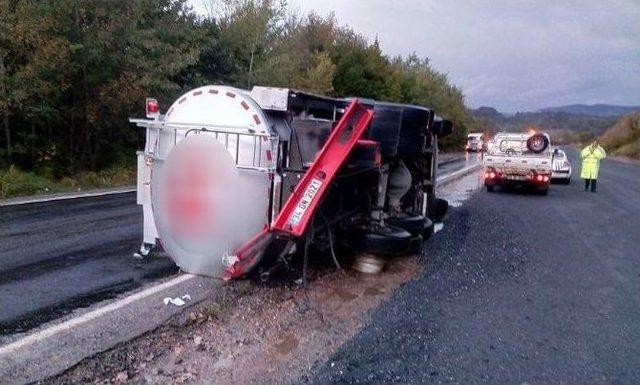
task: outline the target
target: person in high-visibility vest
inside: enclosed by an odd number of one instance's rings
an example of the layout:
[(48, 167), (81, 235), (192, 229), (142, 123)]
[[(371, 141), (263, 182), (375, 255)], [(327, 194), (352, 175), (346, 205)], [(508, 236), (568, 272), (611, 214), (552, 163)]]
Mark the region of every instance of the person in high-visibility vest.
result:
[(582, 161), (581, 176), (585, 181), (585, 192), (590, 188), (591, 192), (596, 192), (596, 185), (599, 169), (600, 161), (606, 157), (606, 152), (599, 144), (597, 140), (594, 140), (593, 142), (582, 150), (581, 155)]

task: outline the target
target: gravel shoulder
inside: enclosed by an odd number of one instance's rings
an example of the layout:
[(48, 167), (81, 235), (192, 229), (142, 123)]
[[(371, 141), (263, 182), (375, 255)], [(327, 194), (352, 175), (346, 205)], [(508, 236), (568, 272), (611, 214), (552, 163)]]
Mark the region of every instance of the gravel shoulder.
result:
[(351, 338), (369, 321), (369, 311), (376, 307), (400, 285), (415, 276), (418, 266), (415, 256), (393, 260), (383, 275), (375, 276), (325, 269), (315, 271), (307, 288), (279, 283), (266, 285), (245, 281), (236, 282), (222, 287), (216, 296), (175, 317), (165, 325), (154, 331), (83, 361), (59, 376), (45, 381), (54, 384), (64, 384), (125, 382), (155, 384), (194, 382), (216, 384), (245, 383), (298, 383), (301, 378), (308, 378), (311, 374), (310, 369), (325, 361), (338, 347)]

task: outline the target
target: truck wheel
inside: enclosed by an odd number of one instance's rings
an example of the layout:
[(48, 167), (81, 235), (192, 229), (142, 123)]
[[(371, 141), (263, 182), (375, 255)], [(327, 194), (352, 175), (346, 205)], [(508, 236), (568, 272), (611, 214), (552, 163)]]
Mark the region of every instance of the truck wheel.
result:
[(487, 192), (492, 192), (494, 191), (494, 187), (496, 186), (491, 185), (487, 185), (486, 188)]
[(360, 229), (353, 232), (349, 238), (349, 243), (350, 247), (358, 252), (370, 254), (390, 256), (407, 254), (412, 243), (412, 237), (410, 233), (401, 228), (393, 226), (388, 226), (377, 229)]
[(409, 232), (412, 236), (420, 235), (424, 232), (426, 223), (427, 221), (432, 222), (421, 215), (409, 215), (411, 216), (399, 217), (390, 217), (386, 219), (387, 223), (393, 226), (399, 227)]
[(409, 247), (406, 254), (409, 255), (420, 255), (422, 254), (423, 246), (423, 239), (422, 235), (416, 235), (411, 238)]
[(448, 209), (448, 203), (445, 199), (438, 198), (434, 200), (433, 206), (429, 209), (429, 216), (433, 222), (441, 222), (445, 215)]
[(544, 196), (548, 195), (548, 191), (549, 191), (548, 187), (537, 191), (538, 194)]
[(425, 239), (425, 241), (431, 237), (434, 233), (434, 223), (429, 218), (425, 218), (425, 222), (424, 229), (422, 235), (424, 241)]

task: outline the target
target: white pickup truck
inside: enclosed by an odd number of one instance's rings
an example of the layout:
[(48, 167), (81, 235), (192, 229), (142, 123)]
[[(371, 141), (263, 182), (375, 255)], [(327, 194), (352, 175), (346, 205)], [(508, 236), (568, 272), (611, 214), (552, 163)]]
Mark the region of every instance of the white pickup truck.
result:
[(548, 134), (544, 133), (498, 133), (488, 142), (487, 151), (483, 159), (485, 169), (484, 182), (488, 192), (494, 191), (495, 186), (509, 185), (530, 187), (542, 195), (546, 195), (548, 191), (552, 169), (553, 154), (550, 149), (550, 140)]

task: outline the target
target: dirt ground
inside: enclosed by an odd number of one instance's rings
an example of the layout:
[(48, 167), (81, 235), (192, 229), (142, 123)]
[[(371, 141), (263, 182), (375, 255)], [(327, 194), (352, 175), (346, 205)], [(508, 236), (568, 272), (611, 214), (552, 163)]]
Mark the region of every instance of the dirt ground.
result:
[(244, 383), (278, 384), (297, 383), (311, 376), (311, 369), (326, 361), (336, 349), (358, 332), (368, 322), (370, 313), (397, 287), (416, 276), (420, 268), (415, 256), (390, 260), (385, 272), (379, 275), (367, 275), (348, 270), (323, 269), (312, 272), (306, 289), (297, 283), (286, 284), (280, 281), (269, 285), (248, 281), (235, 282), (225, 286), (218, 297), (193, 306), (161, 328), (83, 361), (59, 376), (45, 382), (57, 384), (98, 383), (131, 383), (150, 384), (183, 383), (224, 384)]

